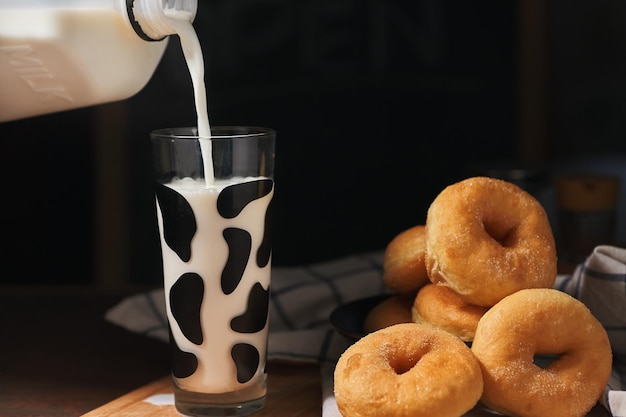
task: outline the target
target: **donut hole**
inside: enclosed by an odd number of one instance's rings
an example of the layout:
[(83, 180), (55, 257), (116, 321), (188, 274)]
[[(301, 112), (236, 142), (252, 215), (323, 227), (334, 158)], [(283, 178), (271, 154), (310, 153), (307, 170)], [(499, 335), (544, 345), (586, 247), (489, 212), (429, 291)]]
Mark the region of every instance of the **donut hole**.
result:
[(401, 375), (409, 371), (419, 362), (419, 358), (409, 355), (399, 355), (392, 358), (389, 362), (391, 367), (397, 375)]
[(516, 231), (516, 227), (504, 224), (494, 221), (489, 221), (485, 220), (483, 223), (484, 230), (492, 239), (498, 242), (501, 246), (506, 247), (510, 247), (514, 246), (515, 240)]
[(544, 369), (548, 367), (554, 362), (560, 359), (561, 355), (557, 354), (535, 354), (533, 357), (533, 363), (540, 368)]

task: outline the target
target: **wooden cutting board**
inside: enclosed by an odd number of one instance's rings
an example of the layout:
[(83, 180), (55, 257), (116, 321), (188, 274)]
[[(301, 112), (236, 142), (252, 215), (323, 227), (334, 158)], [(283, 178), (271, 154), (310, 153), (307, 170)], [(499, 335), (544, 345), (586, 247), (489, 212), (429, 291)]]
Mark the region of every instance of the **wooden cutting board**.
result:
[[(280, 363), (268, 365), (268, 394), (265, 408), (254, 416), (291, 417), (319, 417), (321, 413), (321, 378), (319, 366), (297, 365)], [(107, 417), (114, 416), (137, 417), (180, 417), (173, 404), (173, 392), (171, 378), (168, 376), (150, 383), (85, 414), (81, 417)]]

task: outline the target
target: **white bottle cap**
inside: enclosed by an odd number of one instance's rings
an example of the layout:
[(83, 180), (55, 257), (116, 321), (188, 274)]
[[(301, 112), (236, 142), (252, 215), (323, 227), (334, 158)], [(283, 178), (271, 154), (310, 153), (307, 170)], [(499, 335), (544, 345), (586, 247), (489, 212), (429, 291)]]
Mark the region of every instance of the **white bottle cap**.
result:
[(175, 29), (170, 23), (170, 18), (173, 17), (191, 22), (194, 20), (197, 10), (197, 0), (126, 0), (126, 6), (131, 25), (142, 39), (149, 41), (158, 41), (169, 35), (176, 33)]

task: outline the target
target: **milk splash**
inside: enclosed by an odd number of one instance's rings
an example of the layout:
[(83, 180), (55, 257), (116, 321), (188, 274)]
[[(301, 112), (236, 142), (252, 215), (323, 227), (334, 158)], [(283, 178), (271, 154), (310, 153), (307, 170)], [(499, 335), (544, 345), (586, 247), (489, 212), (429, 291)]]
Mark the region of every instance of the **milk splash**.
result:
[(207, 139), (200, 140), (200, 144), (204, 168), (205, 180), (205, 184), (207, 188), (214, 183), (214, 175), (211, 140), (211, 130), (208, 115), (205, 83), (204, 78), (204, 63), (202, 51), (199, 40), (189, 17), (189, 12), (182, 11), (174, 9), (166, 9), (165, 13), (169, 20), (171, 25), (178, 34), (183, 52), (190, 74), (192, 81), (197, 118), (198, 136)]

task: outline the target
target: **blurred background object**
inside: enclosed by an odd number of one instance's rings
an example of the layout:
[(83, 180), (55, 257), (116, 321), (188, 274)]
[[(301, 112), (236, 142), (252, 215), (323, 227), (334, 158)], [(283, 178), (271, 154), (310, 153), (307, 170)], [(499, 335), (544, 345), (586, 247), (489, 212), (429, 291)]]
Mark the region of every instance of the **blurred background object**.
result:
[(618, 177), (593, 174), (578, 173), (567, 175), (560, 175), (555, 180), (557, 206), (558, 226), (560, 233), (558, 245), (561, 260), (575, 265), (583, 262), (591, 253), (596, 246), (610, 244), (615, 244), (616, 226), (616, 211), (620, 182)]
[[(296, 265), (382, 248), (400, 231), (425, 221), (427, 206), (443, 187), (466, 176), (470, 165), (488, 167), (507, 161), (512, 165), (539, 166), (547, 182), (540, 199), (553, 217), (553, 190), (550, 180), (555, 171), (581, 160), (606, 161), (606, 155), (620, 162), (626, 154), (626, 35), (626, 5), (619, 0), (569, 1), (468, 2), (423, 0), (413, 2), (334, 0), (292, 2), (288, 0), (202, 0), (194, 23), (204, 50), (209, 114), (213, 125), (259, 125), (277, 129), (277, 149), (273, 263), (277, 265)], [(5, 180), (2, 231), (9, 249), (3, 252), (4, 268), (0, 283), (32, 283), (116, 286), (131, 284), (160, 285), (162, 279), (151, 176), (149, 132), (159, 128), (196, 125), (191, 83), (178, 41), (172, 38), (163, 60), (146, 88), (129, 100), (100, 106), (0, 124), (2, 162), (11, 176)], [(623, 189), (617, 208), (618, 239), (625, 240)], [(315, 171), (320, 160), (325, 170)], [(72, 187), (58, 185), (71, 180)]]

